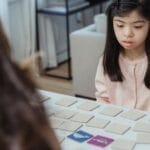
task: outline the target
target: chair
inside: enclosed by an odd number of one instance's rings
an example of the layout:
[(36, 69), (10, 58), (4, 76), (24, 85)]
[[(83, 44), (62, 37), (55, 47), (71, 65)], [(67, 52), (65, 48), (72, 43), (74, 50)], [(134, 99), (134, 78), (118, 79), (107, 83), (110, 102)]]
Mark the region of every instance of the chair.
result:
[(106, 16), (103, 14), (99, 14), (94, 17), (94, 24), (88, 26), (81, 29), (75, 31), (70, 34), (71, 49), (72, 65), (73, 82), (73, 86), (74, 94), (77, 96), (86, 97), (90, 98), (95, 99), (95, 76), (99, 59), (100, 55), (102, 55), (104, 48), (105, 44), (106, 30)]

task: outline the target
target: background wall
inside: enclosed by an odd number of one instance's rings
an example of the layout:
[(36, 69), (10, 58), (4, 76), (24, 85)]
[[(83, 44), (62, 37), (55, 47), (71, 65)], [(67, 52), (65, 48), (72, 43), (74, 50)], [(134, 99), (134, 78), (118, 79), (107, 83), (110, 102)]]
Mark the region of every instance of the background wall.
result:
[[(55, 67), (60, 63), (68, 59), (67, 52), (67, 45), (66, 26), (66, 21), (65, 16), (51, 15), (39, 14), (38, 18), (39, 22), (39, 26), (40, 44), (40, 51), (43, 52), (42, 55), (42, 60), (43, 68)], [(97, 6), (75, 14), (71, 15), (70, 14), (69, 20), (70, 28), (70, 32), (81, 28), (88, 25), (89, 24), (93, 23), (93, 18), (95, 14), (99, 12), (99, 7)], [(42, 2), (41, 0), (37, 1), (39, 2), (38, 8), (47, 8), (51, 6), (50, 4), (51, 4), (49, 0), (46, 5), (46, 1)], [(59, 12), (59, 8), (60, 8), (59, 6), (58, 10)], [(64, 8), (64, 6), (61, 7)]]

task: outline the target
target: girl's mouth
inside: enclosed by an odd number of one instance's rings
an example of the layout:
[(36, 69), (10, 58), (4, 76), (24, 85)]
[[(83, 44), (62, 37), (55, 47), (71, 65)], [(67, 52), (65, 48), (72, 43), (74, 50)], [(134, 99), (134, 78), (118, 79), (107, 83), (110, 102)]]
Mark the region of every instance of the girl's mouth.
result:
[(133, 42), (131, 41), (122, 41), (124, 46), (127, 47), (131, 47), (133, 44)]

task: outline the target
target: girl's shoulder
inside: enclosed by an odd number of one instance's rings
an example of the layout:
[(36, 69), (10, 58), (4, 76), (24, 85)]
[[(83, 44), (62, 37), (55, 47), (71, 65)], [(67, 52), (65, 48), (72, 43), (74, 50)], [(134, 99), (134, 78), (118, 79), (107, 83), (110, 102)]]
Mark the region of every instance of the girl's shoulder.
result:
[(98, 78), (100, 77), (103, 78), (104, 76), (104, 71), (103, 60), (104, 56), (102, 54), (99, 58), (99, 61), (97, 69), (97, 76), (95, 77), (99, 77)]
[(103, 64), (103, 59), (104, 55), (101, 55), (99, 59), (99, 64), (103, 65), (101, 64)]
[(103, 72), (103, 57), (105, 56), (101, 55), (99, 58), (98, 66), (98, 70), (101, 72)]

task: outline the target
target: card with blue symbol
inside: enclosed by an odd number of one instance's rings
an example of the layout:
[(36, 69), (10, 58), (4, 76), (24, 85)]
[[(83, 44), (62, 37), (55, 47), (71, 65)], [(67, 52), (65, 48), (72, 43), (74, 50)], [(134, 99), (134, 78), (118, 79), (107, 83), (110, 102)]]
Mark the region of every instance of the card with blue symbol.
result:
[(67, 136), (69, 138), (73, 140), (81, 143), (93, 137), (93, 135), (86, 132), (82, 130), (80, 130)]

